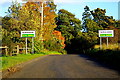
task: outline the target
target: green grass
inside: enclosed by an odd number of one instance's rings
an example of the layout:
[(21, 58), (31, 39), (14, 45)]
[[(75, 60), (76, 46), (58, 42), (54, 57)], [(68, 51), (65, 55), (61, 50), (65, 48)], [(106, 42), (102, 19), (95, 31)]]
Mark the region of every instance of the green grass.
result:
[(51, 54), (55, 54), (62, 55), (62, 54), (56, 51), (46, 51), (42, 52), (45, 53), (47, 55)]
[(2, 62), (2, 70), (6, 70), (7, 68), (12, 67), (16, 65), (24, 62), (29, 61), (35, 58), (46, 55), (53, 54), (59, 54), (60, 56), (61, 53), (53, 51), (45, 51), (47, 52), (43, 52), (36, 54), (26, 54), (28, 55), (24, 54), (20, 54), (16, 56), (14, 56), (2, 57), (2, 61), (0, 59), (0, 64)]

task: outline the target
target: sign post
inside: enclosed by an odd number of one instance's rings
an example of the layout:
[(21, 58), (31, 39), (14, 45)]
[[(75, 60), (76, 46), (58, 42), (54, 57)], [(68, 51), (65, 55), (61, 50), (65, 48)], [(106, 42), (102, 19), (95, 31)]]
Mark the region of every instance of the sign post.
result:
[(27, 38), (32, 38), (32, 53), (34, 53), (34, 43), (35, 31), (21, 31), (21, 37), (26, 38), (26, 55), (27, 53)]
[(108, 47), (108, 36), (107, 38), (107, 49)]
[(26, 55), (27, 53), (27, 37), (26, 39)]
[(102, 38), (100, 36), (100, 49), (102, 49)]
[(32, 54), (34, 54), (34, 38), (32, 36)]
[(107, 37), (107, 48), (108, 48), (108, 44), (109, 40), (108, 39), (110, 37), (114, 37), (114, 31), (112, 30), (99, 30), (100, 43), (100, 49), (102, 49), (102, 37)]

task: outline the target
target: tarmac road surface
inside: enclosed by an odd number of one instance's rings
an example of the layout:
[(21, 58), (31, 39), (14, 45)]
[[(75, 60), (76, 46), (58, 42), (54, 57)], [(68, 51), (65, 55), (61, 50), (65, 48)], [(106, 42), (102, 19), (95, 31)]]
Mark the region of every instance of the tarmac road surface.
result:
[(50, 55), (48, 56), (47, 56), (41, 59), (39, 59), (28, 64), (23, 67), (20, 71), (16, 72), (13, 74), (8, 77), (10, 78), (118, 78), (119, 76), (118, 72), (114, 70), (108, 68), (95, 62), (90, 60), (89, 57), (87, 57), (83, 55)]

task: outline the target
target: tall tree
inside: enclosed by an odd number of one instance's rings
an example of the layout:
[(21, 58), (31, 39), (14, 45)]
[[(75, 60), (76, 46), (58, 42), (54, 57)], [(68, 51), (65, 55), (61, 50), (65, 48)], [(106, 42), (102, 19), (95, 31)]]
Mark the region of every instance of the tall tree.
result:
[(16, 39), (19, 35), (19, 26), (17, 26), (18, 22), (17, 18), (18, 20), (18, 11), (20, 8), (20, 4), (16, 2), (11, 3), (13, 4), (8, 8), (8, 15), (3, 18), (2, 21), (2, 36), (3, 34), (2, 39), (2, 41), (3, 45), (2, 43), (3, 47), (5, 45), (9, 47), (9, 54), (11, 55), (12, 50), (14, 47), (15, 43), (16, 43), (20, 40)]
[(83, 15), (82, 20), (82, 27), (84, 32), (88, 31), (87, 30), (87, 25), (86, 27), (87, 21), (87, 19), (90, 19), (91, 21), (92, 17), (90, 10), (88, 6), (85, 6), (84, 11), (86, 12), (83, 12), (82, 17)]
[(56, 6), (53, 2), (46, 2), (48, 3), (44, 4), (44, 22), (43, 29), (44, 27), (43, 31), (44, 30), (43, 36), (44, 40), (48, 40), (52, 39), (53, 35), (52, 32), (53, 34), (54, 28), (58, 27), (57, 26), (55, 22), (55, 17), (57, 17), (57, 16), (56, 12), (55, 14)]
[(58, 35), (57, 32), (60, 33), (61, 33), (61, 32), (54, 30), (57, 26), (55, 22), (55, 19), (57, 16), (56, 12), (55, 14), (56, 9), (56, 5), (52, 2), (50, 1), (45, 4), (44, 5), (44, 22), (43, 29), (44, 27), (43, 31), (44, 30), (43, 36), (44, 40), (44, 44), (45, 48), (50, 49), (48, 50), (53, 50), (61, 52), (63, 52), (64, 46), (64, 37), (61, 36), (63, 35)]
[(22, 5), (22, 7), (19, 11), (19, 25), (21, 30), (35, 30), (36, 32), (36, 36), (38, 36), (34, 39), (39, 40), (41, 32), (40, 31), (41, 27), (40, 29), (41, 25), (40, 27), (40, 17), (41, 19), (40, 14), (39, 8), (41, 7), (36, 3), (32, 2), (27, 2), (26, 5), (25, 3), (23, 7)]
[[(41, 31), (41, 24), (40, 26), (41, 22), (41, 14), (40, 16), (41, 12), (40, 14), (40, 8), (41, 4), (39, 5), (38, 3), (32, 2), (28, 2), (26, 3), (25, 3), (19, 11), (19, 21), (20, 29), (23, 30), (35, 30), (36, 32), (36, 36), (34, 40), (35, 40), (35, 50), (36, 52), (40, 52), (40, 51), (42, 48), (42, 41), (40, 40), (41, 36), (39, 35), (43, 33), (43, 31)], [(29, 39), (29, 42), (31, 43), (31, 39)], [(31, 44), (29, 44), (30, 47)]]
[[(38, 45), (39, 40), (38, 42), (39, 38), (39, 35), (40, 31), (39, 33), (40, 25), (40, 16), (39, 5), (33, 2), (28, 2), (22, 6), (18, 5), (20, 4), (16, 2), (14, 3), (9, 7), (8, 12), (8, 14), (5, 18), (4, 16), (2, 23), (3, 21), (3, 28), (5, 33), (4, 37), (6, 35), (7, 37), (5, 39), (3, 38), (5, 42), (5, 45), (9, 45), (9, 44), (10, 43), (6, 44), (8, 40), (9, 40), (16, 45), (17, 44), (21, 45), (21, 47), (22, 47), (26, 46), (22, 44), (26, 41), (25, 40), (24, 38), (20, 38), (20, 32), (23, 30), (34, 30), (36, 31), (36, 35), (37, 37), (35, 38), (35, 42), (38, 41), (37, 43)], [(29, 38), (28, 43), (32, 42), (31, 41)], [(39, 47), (40, 45), (36, 46), (34, 47)], [(11, 46), (7, 46), (9, 47)], [(6, 31), (8, 32), (5, 32)], [(12, 46), (13, 48), (13, 45)], [(39, 49), (40, 51), (40, 48)], [(11, 50), (12, 52), (12, 49)]]
[(56, 19), (56, 22), (57, 26), (56, 30), (60, 31), (65, 38), (65, 42), (66, 46), (65, 48), (68, 52), (69, 53), (71, 49), (72, 45), (71, 47), (71, 39), (75, 38), (76, 37), (81, 34), (81, 27), (82, 29), (81, 25), (81, 21), (79, 19), (75, 18), (75, 15), (68, 11), (63, 9), (61, 9), (60, 11), (59, 9), (58, 16)]
[(56, 19), (56, 22), (57, 26), (56, 30), (61, 31), (63, 36), (65, 37), (66, 43), (68, 42), (73, 38), (78, 35), (81, 29), (81, 21), (79, 19), (75, 18), (75, 15), (67, 11), (68, 10), (61, 9), (60, 11), (59, 9), (58, 16)]
[(115, 21), (112, 16), (106, 16), (106, 10), (104, 9), (105, 10), (98, 8), (96, 10), (95, 8), (92, 12), (91, 10), (91, 13), (94, 18), (93, 20), (96, 22), (97, 22), (97, 23), (100, 27), (107, 28), (111, 25), (114, 25)]

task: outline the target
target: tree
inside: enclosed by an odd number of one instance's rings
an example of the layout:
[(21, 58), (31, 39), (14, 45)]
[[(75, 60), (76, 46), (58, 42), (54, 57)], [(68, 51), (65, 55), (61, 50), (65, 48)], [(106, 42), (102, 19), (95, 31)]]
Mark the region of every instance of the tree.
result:
[(18, 15), (17, 11), (21, 8), (20, 7), (19, 3), (16, 2), (14, 3), (9, 7), (8, 11), (8, 15), (4, 17), (3, 16), (2, 23), (2, 45), (4, 46), (8, 46), (9, 48), (9, 54), (12, 55), (11, 52), (12, 54), (12, 49), (14, 48), (15, 44), (16, 43), (20, 40), (15, 39), (19, 36), (19, 31), (18, 33), (19, 29), (19, 26), (17, 26), (18, 23), (17, 16), (18, 18), (17, 13)]
[(54, 30), (57, 26), (55, 22), (55, 19), (57, 16), (56, 12), (55, 14), (56, 9), (56, 5), (52, 2), (47, 2), (47, 4), (44, 4), (44, 26), (43, 24), (44, 30), (43, 28), (44, 32), (43, 35), (44, 41), (44, 45), (46, 49), (51, 50), (58, 51), (64, 53), (63, 51), (64, 47), (64, 37), (62, 37), (61, 32)]
[(2, 17), (0, 17), (0, 47), (2, 44)]
[(116, 20), (115, 22), (115, 26), (116, 28), (120, 28), (120, 20)]
[[(118, 35), (119, 37), (118, 33), (119, 35), (119, 30), (117, 29), (119, 22), (119, 20), (117, 23), (117, 20), (116, 22), (114, 18), (113, 20), (113, 16), (107, 16), (106, 14), (106, 10), (104, 9), (105, 10), (98, 8), (96, 9), (95, 9), (92, 11), (91, 12), (92, 16), (93, 14), (94, 19), (93, 20), (97, 23), (99, 27), (103, 27), (103, 29), (108, 30), (114, 30), (114, 32), (115, 36), (113, 38), (109, 38), (109, 42), (112, 44), (114, 44), (118, 42)], [(103, 39), (103, 42), (106, 43), (106, 39)]]
[(65, 38), (65, 44), (66, 44), (65, 48), (68, 52), (68, 54), (71, 48), (71, 39), (75, 38), (76, 37), (81, 34), (81, 31), (80, 31), (82, 27), (81, 26), (81, 21), (79, 19), (75, 18), (75, 15), (67, 11), (68, 10), (61, 9), (60, 11), (59, 9), (58, 16), (56, 19), (56, 22), (57, 26), (56, 30), (60, 31)]
[[(3, 31), (8, 31), (4, 33), (6, 34), (6, 36), (4, 41), (5, 45), (9, 45), (9, 44), (10, 43), (6, 44), (8, 40), (11, 40), (11, 44), (12, 43), (16, 45), (17, 44), (21, 45), (21, 47), (23, 47), (26, 45), (21, 44), (25, 42), (25, 39), (24, 38), (20, 38), (20, 32), (23, 30), (34, 30), (36, 31), (36, 35), (37, 37), (35, 38), (35, 42), (39, 40), (39, 37), (40, 33), (39, 35), (40, 23), (40, 16), (39, 5), (33, 2), (28, 2), (24, 5), (22, 6), (18, 5), (20, 4), (16, 2), (12, 4), (10, 8), (9, 6), (8, 13), (8, 15), (7, 16), (3, 18), (2, 23), (3, 21), (3, 29), (6, 29)], [(31, 43), (31, 41), (32, 40), (28, 39), (28, 43)], [(12, 47), (14, 46), (12, 45), (11, 45)], [(11, 46), (7, 46), (9, 47)], [(12, 49), (11, 50), (12, 52)]]
[(103, 28), (104, 27), (99, 27), (97, 23), (95, 21), (88, 19), (86, 21), (86, 28), (87, 32), (92, 31), (93, 32), (97, 32), (98, 34), (98, 30), (102, 30)]
[(18, 14), (21, 7), (20, 3), (19, 3), (16, 1), (11, 3), (13, 4), (8, 8), (8, 10), (7, 14), (8, 12), (7, 16), (13, 18), (17, 19), (18, 18)]
[(85, 33), (87, 30), (86, 27), (87, 29), (86, 23), (87, 25), (87, 19), (91, 19), (90, 20), (92, 19), (92, 15), (88, 6), (85, 6), (84, 11), (86, 12), (83, 12), (82, 17), (83, 15), (82, 20), (82, 27)]
[(58, 16), (56, 19), (56, 22), (57, 26), (56, 30), (61, 31), (63, 36), (65, 37), (66, 42), (78, 35), (81, 29), (81, 21), (79, 19), (75, 18), (75, 15), (67, 11), (68, 10), (61, 9), (60, 11), (59, 9)]
[(23, 6), (22, 7), (19, 11), (19, 21), (20, 29), (23, 30), (35, 30), (36, 32), (36, 34), (37, 38), (35, 39), (39, 39), (40, 37), (39, 36), (41, 32), (39, 32), (41, 28), (39, 27), (41, 27), (40, 24), (40, 16), (39, 5), (36, 3), (32, 2), (28, 2)]
[(44, 41), (45, 45), (45, 48), (49, 50), (56, 51), (60, 52), (64, 54), (65, 53), (64, 50), (65, 45), (64, 42), (65, 40), (63, 36), (62, 36), (60, 31), (55, 31), (57, 30), (53, 31), (53, 37), (51, 39)]
[(57, 26), (55, 22), (55, 17), (57, 17), (56, 13), (55, 12), (56, 6), (53, 2), (49, 2), (46, 4), (44, 4), (44, 22), (43, 29), (44, 27), (43, 31), (44, 29), (43, 36), (44, 40), (50, 40), (53, 36), (53, 34), (52, 34), (54, 30), (54, 28), (58, 27)]
[[(41, 3), (39, 2), (35, 3), (37, 2), (28, 2), (26, 3), (22, 6), (18, 5), (20, 4), (16, 2), (11, 5), (11, 8), (10, 6), (8, 10), (8, 14), (7, 16), (3, 18), (2, 23), (3, 21), (3, 35), (4, 35), (3, 39), (5, 39), (4, 42), (5, 44), (3, 45), (10, 45), (6, 42), (9, 40), (12, 42), (10, 43), (11, 47), (13, 47), (11, 44), (18, 44), (23, 46), (20, 47), (22, 47), (26, 46), (21, 43), (25, 43), (25, 39), (24, 38), (20, 38), (20, 32), (24, 30), (35, 30), (36, 32), (36, 36), (34, 40), (35, 40), (35, 50), (36, 52), (40, 52), (42, 49), (42, 45), (41, 47), (43, 41), (41, 41), (41, 35), (39, 34), (42, 34), (45, 42), (44, 46), (48, 46), (52, 48), (54, 46), (59, 46), (59, 48), (56, 48), (58, 51), (60, 47), (61, 48), (62, 51), (63, 47), (62, 49), (61, 47), (63, 44), (64, 43), (63, 40), (57, 38), (57, 36), (53, 34), (54, 30), (55, 27), (56, 29), (55, 17), (57, 16), (55, 12), (56, 10), (56, 6), (53, 2), (49, 1), (44, 4), (44, 23), (42, 27), (41, 24)], [(28, 42), (28, 47), (31, 47), (31, 40), (29, 37)], [(52, 44), (52, 46), (50, 46), (47, 44), (46, 43)], [(61, 38), (63, 38), (62, 35)], [(10, 46), (7, 46), (9, 47), (10, 47)], [(12, 52), (12, 49), (11, 50)]]
[(92, 15), (94, 18), (93, 19), (100, 27), (107, 28), (111, 25), (112, 25), (116, 22), (115, 21), (112, 16), (106, 16), (106, 10), (104, 9), (105, 10), (98, 8), (96, 9), (95, 9), (92, 11), (90, 11)]

